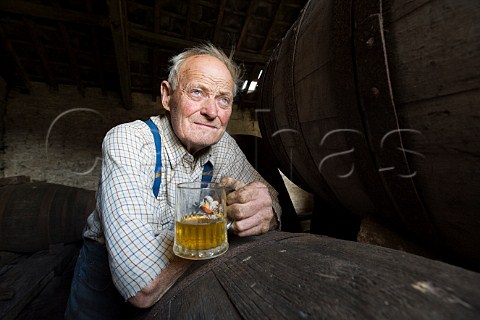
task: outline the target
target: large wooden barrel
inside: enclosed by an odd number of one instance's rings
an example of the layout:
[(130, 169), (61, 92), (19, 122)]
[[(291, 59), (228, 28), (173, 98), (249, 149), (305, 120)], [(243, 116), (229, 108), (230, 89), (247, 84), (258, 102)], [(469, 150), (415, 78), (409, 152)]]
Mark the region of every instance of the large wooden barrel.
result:
[(50, 245), (77, 241), (82, 238), (82, 232), (88, 216), (93, 210), (95, 206), (95, 192), (88, 190), (51, 183), (35, 182), (5, 186), (0, 188), (0, 251), (31, 252), (48, 249)]
[(231, 246), (225, 254), (214, 259), (193, 262), (190, 268), (162, 298), (150, 310), (145, 319), (386, 319), (478, 319), (480, 315), (480, 274), (451, 265), (395, 250), (367, 244), (302, 233), (290, 233), (273, 231), (261, 236), (229, 239)]
[(377, 216), (406, 231), (419, 242), (435, 245), (462, 262), (480, 268), (480, 107), (480, 2), (469, 0), (412, 1), (408, 0), (376, 1), (351, 1), (311, 0), (275, 51), (268, 64), (262, 86), (260, 122), (262, 136), (268, 139), (283, 172), (296, 183), (338, 208), (354, 213), (358, 217)]

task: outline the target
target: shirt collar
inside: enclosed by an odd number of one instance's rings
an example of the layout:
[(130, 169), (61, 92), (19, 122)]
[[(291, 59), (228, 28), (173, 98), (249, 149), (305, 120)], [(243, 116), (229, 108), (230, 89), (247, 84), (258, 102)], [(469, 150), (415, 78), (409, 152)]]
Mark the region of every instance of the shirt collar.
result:
[(194, 157), (188, 152), (174, 132), (169, 119), (166, 115), (162, 115), (157, 117), (153, 120), (159, 128), (161, 135), (162, 143), (162, 147), (165, 146), (166, 154), (166, 159), (172, 170), (182, 162), (184, 158), (188, 161), (194, 162), (195, 161), (203, 167), (205, 163), (209, 161), (214, 165), (213, 149), (214, 148), (210, 147), (202, 152), (198, 159), (194, 159)]

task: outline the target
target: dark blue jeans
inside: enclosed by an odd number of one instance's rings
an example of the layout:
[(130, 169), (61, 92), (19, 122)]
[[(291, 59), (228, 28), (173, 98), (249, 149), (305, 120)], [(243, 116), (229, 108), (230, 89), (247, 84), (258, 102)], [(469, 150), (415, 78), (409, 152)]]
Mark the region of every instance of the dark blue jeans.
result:
[(139, 319), (146, 311), (134, 307), (127, 303), (115, 287), (112, 280), (108, 262), (108, 256), (105, 246), (85, 237), (76, 265), (71, 286), (70, 296), (66, 308), (65, 315), (65, 319), (93, 320), (122, 319)]

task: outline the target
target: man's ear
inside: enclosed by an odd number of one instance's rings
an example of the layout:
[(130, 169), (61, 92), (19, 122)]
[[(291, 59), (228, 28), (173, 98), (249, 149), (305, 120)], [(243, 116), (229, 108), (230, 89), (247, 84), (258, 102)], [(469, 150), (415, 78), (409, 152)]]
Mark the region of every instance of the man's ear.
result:
[(169, 82), (165, 80), (163, 81), (162, 82), (160, 88), (161, 94), (161, 98), (162, 104), (165, 110), (170, 111), (170, 100), (171, 96), (173, 93), (173, 91)]

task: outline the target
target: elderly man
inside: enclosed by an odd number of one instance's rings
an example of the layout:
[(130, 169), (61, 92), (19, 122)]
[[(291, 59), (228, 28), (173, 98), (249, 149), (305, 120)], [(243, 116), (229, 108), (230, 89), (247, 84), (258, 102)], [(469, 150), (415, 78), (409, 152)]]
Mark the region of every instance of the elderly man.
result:
[[(235, 221), (230, 230), (239, 236), (257, 235), (278, 227), (281, 213), (276, 192), (251, 166), (231, 136), (225, 132), (232, 110), (232, 105), (239, 80), (239, 68), (229, 57), (209, 43), (186, 51), (172, 58), (169, 79), (161, 83), (162, 105), (167, 111), (165, 116), (156, 116), (145, 122), (139, 120), (117, 126), (108, 132), (103, 143), (103, 164), (97, 195), (97, 207), (88, 219), (84, 234), (84, 242), (77, 263), (66, 313), (66, 319), (113, 319), (128, 318), (141, 308), (148, 308), (158, 301), (189, 265), (189, 261), (174, 256), (172, 251), (174, 225), (175, 189), (178, 182), (199, 181), (206, 165), (213, 167), (212, 180), (235, 189), (227, 198), (227, 215)], [(161, 159), (161, 181), (155, 178), (156, 159)], [(160, 134), (160, 147), (154, 138), (155, 130)]]

